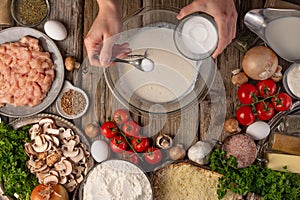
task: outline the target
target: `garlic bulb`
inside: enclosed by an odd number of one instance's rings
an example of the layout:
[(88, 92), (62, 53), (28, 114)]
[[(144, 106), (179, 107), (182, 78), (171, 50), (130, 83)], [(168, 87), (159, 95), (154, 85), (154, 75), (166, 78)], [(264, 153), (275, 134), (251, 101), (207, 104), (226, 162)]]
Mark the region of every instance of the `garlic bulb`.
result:
[(195, 145), (191, 146), (188, 151), (188, 157), (190, 160), (195, 162), (201, 165), (207, 164), (209, 160), (209, 156), (211, 152), (212, 148), (212, 146), (210, 143), (203, 141), (198, 141)]

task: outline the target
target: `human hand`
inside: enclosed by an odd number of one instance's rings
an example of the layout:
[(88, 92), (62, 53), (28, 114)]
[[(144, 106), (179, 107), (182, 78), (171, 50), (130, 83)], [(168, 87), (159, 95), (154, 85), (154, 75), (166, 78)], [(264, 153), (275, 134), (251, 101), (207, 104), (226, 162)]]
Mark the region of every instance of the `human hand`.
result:
[(127, 54), (132, 51), (128, 48), (128, 44), (115, 45), (116, 38), (117, 39), (116, 35), (121, 31), (122, 27), (120, 12), (120, 9), (117, 0), (98, 0), (99, 8), (99, 12), (93, 24), (84, 41), (89, 59), (91, 65), (104, 67), (108, 67), (110, 63), (112, 57), (123, 57)]
[(235, 37), (236, 31), (236, 24), (238, 15), (235, 7), (234, 0), (194, 0), (192, 3), (182, 8), (180, 12), (177, 16), (179, 20), (188, 15), (199, 11), (204, 12), (214, 17), (214, 19), (218, 28), (219, 39), (217, 48), (211, 57), (215, 58), (228, 46)]

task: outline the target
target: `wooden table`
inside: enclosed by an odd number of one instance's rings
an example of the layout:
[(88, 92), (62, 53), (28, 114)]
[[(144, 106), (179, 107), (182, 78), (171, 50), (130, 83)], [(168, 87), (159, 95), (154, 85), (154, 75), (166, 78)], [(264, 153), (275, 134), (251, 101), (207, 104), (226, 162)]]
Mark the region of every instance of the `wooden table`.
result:
[[(99, 77), (102, 72), (101, 68), (94, 68), (86, 67), (86, 53), (83, 41), (85, 36), (88, 32), (98, 12), (98, 8), (96, 0), (50, 0), (51, 8), (51, 12), (48, 19), (61, 21), (66, 27), (68, 31), (68, 37), (62, 41), (55, 41), (64, 59), (67, 56), (74, 56), (79, 63), (83, 63), (80, 69), (72, 72), (66, 71), (65, 79), (82, 88), (87, 91), (91, 102), (88, 113), (80, 119), (73, 121), (78, 127), (84, 129), (85, 125), (94, 121), (98, 121), (102, 123), (110, 117), (114, 109), (122, 106), (113, 96), (110, 92), (103, 78)], [(151, 136), (155, 136), (156, 130), (162, 129), (160, 132), (168, 133), (177, 137), (178, 143), (184, 143), (186, 148), (190, 145), (198, 140), (204, 140), (210, 137), (207, 133), (216, 132), (221, 134), (213, 138), (217, 140), (222, 140), (226, 137), (226, 133), (222, 129), (222, 125), (218, 124), (217, 128), (209, 126), (212, 122), (217, 123), (219, 117), (227, 118), (233, 116), (237, 102), (236, 94), (238, 88), (231, 83), (231, 71), (240, 67), (244, 53), (237, 49), (232, 42), (215, 61), (217, 65), (217, 80), (211, 91), (211, 95), (209, 95), (199, 104), (193, 106), (190, 111), (179, 117), (172, 118), (168, 118), (166, 122), (162, 124), (158, 121), (145, 128), (144, 134)], [(191, 0), (119, 0), (122, 8), (122, 18), (126, 17), (140, 8), (146, 6), (161, 4), (181, 8), (191, 2)], [(243, 17), (248, 10), (255, 8), (263, 8), (265, 1), (259, 0), (236, 0), (236, 7), (239, 14), (237, 29), (237, 35), (247, 28), (243, 25)], [(141, 115), (132, 114), (134, 119), (144, 126), (149, 125), (149, 117)], [(224, 99), (216, 100), (211, 97), (218, 96), (219, 88), (224, 88)], [(54, 104), (48, 108), (43, 112), (57, 114)], [(227, 109), (224, 116), (218, 116), (218, 111)], [(6, 123), (15, 119), (1, 116)], [(280, 59), (280, 64), (285, 67), (289, 64)], [(35, 28), (43, 32), (43, 24)], [(210, 115), (212, 110), (217, 115)], [(215, 107), (216, 103), (219, 106)]]
[[(84, 129), (85, 125), (94, 121), (98, 121), (102, 123), (110, 117), (115, 108), (121, 107), (110, 92), (103, 78), (98, 76), (103, 72), (100, 68), (85, 67), (86, 59), (86, 53), (83, 41), (85, 36), (88, 32), (98, 12), (98, 6), (95, 0), (64, 0), (62, 1), (50, 1), (51, 9), (49, 20), (59, 20), (65, 25), (68, 31), (68, 37), (62, 41), (55, 41), (64, 59), (67, 56), (74, 56), (79, 63), (83, 63), (81, 69), (72, 72), (66, 71), (65, 79), (87, 91), (91, 102), (88, 113), (80, 119), (74, 121), (78, 127)], [(236, 93), (237, 89), (231, 82), (231, 71), (240, 67), (243, 53), (231, 43), (215, 61), (217, 65), (217, 78), (211, 90), (211, 94), (206, 97), (201, 103), (194, 106), (191, 110), (180, 117), (168, 118), (166, 123), (157, 122), (149, 126), (149, 116), (133, 115), (134, 119), (146, 127), (144, 135), (153, 136), (159, 131), (173, 135), (179, 134), (177, 138), (179, 143), (184, 143), (186, 148), (197, 140), (204, 140), (210, 137), (211, 132), (221, 133), (212, 137), (215, 140), (222, 140), (227, 136), (220, 125), (216, 120), (219, 116), (221, 123), (223, 118), (234, 116), (234, 109), (237, 103), (236, 98)], [(181, 8), (191, 2), (191, 0), (178, 1), (174, 0), (120, 0), (123, 18), (127, 17), (142, 7), (160, 4), (177, 8)], [(253, 8), (262, 8), (265, 2), (260, 0), (244, 1), (237, 0), (236, 5), (239, 15), (237, 27), (237, 34), (246, 29), (243, 23), (243, 17), (247, 11)], [(57, 114), (54, 104), (43, 112)], [(224, 91), (224, 98), (219, 100), (211, 98), (214, 96), (219, 96), (218, 93)], [(1, 117), (6, 121), (10, 121), (14, 118)], [(43, 23), (37, 29), (43, 32)], [(214, 122), (219, 127), (211, 126)], [(219, 90), (224, 87), (226, 91)], [(220, 111), (227, 109), (225, 113)], [(100, 80), (99, 84), (95, 80)], [(225, 117), (220, 115), (224, 113)], [(216, 103), (220, 100), (220, 104)]]

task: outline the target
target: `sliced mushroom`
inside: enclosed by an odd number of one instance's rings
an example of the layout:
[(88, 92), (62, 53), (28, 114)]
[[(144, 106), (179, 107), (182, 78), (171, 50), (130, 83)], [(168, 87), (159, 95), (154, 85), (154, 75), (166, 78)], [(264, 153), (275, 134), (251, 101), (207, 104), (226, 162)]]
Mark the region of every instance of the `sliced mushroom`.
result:
[(64, 184), (67, 182), (67, 177), (65, 176), (60, 176), (60, 182), (59, 183), (63, 185)]
[(76, 181), (77, 183), (81, 183), (83, 180), (83, 176), (81, 174), (78, 176), (76, 176)]
[(61, 132), (57, 129), (50, 128), (52, 129), (47, 129), (47, 132), (46, 133), (54, 135), (57, 135), (57, 137), (60, 133)]
[(78, 155), (79, 153), (79, 148), (75, 147), (77, 148), (72, 149), (72, 151), (68, 151), (68, 147), (67, 146), (63, 146), (62, 148), (62, 152), (65, 157), (74, 157)]
[(49, 117), (45, 117), (45, 118), (40, 119), (38, 124), (41, 126), (43, 126), (45, 124), (52, 124), (55, 126), (53, 127), (57, 127), (55, 125), (55, 120), (53, 118)]
[(51, 175), (54, 175), (58, 177), (59, 177), (59, 173), (56, 171), (52, 169), (52, 170), (49, 171), (50, 176)]
[(34, 140), (35, 137), (41, 133), (42, 133), (42, 127), (38, 124), (34, 124), (29, 130), (30, 139), (33, 140)]
[(77, 185), (77, 183), (75, 179), (71, 179), (70, 181), (65, 184), (66, 189), (70, 192), (73, 192)]
[(46, 151), (47, 147), (48, 148), (49, 143), (47, 142), (43, 143), (42, 145), (38, 146), (36, 143), (32, 145), (32, 146), (34, 150), (35, 151), (39, 153), (39, 152), (43, 152)]
[(82, 148), (80, 147), (78, 148), (79, 150), (78, 156), (77, 154), (75, 157), (70, 157), (70, 159), (76, 163), (77, 163), (84, 158), (84, 152)]
[(48, 167), (45, 163), (44, 165), (38, 168), (33, 169), (32, 172), (33, 173), (37, 173), (47, 170)]
[(49, 167), (51, 167), (61, 159), (61, 155), (58, 153), (53, 153), (49, 155), (48, 155), (46, 159), (46, 162)]
[(41, 173), (37, 173), (36, 176), (39, 181), (39, 183), (42, 183), (44, 178), (50, 174), (47, 172), (46, 173), (40, 172)]
[(73, 131), (71, 129), (67, 129), (62, 133), (60, 133), (60, 139), (63, 139), (61, 140), (66, 139), (68, 140), (70, 138), (74, 135)]
[(28, 156), (33, 155), (37, 154), (36, 153), (32, 147), (32, 143), (25, 143), (24, 148), (25, 146), (25, 151)]
[(53, 175), (52, 175), (48, 174), (50, 175), (44, 177), (43, 182), (44, 185), (55, 185), (59, 183), (59, 180), (57, 176)]
[(52, 138), (53, 143), (57, 148), (60, 144), (60, 143), (59, 139), (55, 136), (51, 136)]
[(37, 159), (40, 160), (46, 159), (47, 155), (47, 153), (45, 152), (41, 152), (37, 154)]
[(171, 147), (173, 142), (171, 141), (173, 141), (172, 137), (166, 134), (159, 134), (156, 139), (156, 144), (159, 148), (163, 149), (167, 149)]
[(60, 175), (62, 176), (66, 176), (70, 175), (73, 169), (72, 163), (71, 162), (67, 160), (63, 160), (62, 162), (65, 166), (65, 170), (61, 171), (59, 171)]

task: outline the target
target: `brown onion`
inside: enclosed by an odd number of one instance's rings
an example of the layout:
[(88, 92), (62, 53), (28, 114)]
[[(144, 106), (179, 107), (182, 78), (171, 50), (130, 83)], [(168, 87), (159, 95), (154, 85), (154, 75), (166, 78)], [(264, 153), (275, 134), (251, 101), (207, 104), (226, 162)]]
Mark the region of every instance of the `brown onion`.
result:
[(47, 186), (42, 184), (38, 184), (32, 191), (30, 199), (33, 200), (68, 200), (69, 198), (67, 190), (61, 185), (53, 185)]
[(246, 74), (246, 75), (255, 80), (262, 80), (270, 78), (275, 72), (277, 68), (278, 64), (278, 60), (277, 56), (270, 48), (263, 46), (256, 46), (247, 51), (242, 61), (242, 66), (243, 70)]

